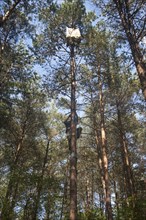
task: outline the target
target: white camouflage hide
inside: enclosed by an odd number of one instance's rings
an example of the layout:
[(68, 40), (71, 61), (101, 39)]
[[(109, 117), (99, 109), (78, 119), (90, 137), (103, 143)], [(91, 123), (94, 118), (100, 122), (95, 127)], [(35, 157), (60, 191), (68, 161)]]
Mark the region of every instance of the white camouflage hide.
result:
[(79, 28), (76, 29), (72, 28), (68, 28), (67, 26), (66, 31), (66, 37), (69, 38), (69, 37), (74, 38), (72, 37), (76, 38), (80, 38), (81, 36), (81, 34)]

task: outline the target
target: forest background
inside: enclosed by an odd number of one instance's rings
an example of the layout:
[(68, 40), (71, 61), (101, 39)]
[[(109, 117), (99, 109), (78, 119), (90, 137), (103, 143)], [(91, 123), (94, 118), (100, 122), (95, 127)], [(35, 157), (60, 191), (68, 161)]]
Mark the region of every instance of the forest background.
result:
[(77, 142), (77, 212), (74, 220), (103, 220), (146, 220), (146, 214), (146, 114), (146, 33), (145, 29), (146, 19), (146, 5), (144, 0), (97, 0), (93, 1), (73, 0), (58, 1), (48, 0), (0, 0), (0, 214), (2, 220), (63, 220), (68, 219), (73, 220), (69, 215), (70, 209), (70, 151), (64, 122), (70, 114), (71, 90), (70, 59), (70, 48), (67, 44), (66, 35), (66, 27), (78, 27), (82, 35), (81, 42), (75, 47), (76, 99), (77, 112), (79, 119), (78, 126), (82, 127), (82, 133)]

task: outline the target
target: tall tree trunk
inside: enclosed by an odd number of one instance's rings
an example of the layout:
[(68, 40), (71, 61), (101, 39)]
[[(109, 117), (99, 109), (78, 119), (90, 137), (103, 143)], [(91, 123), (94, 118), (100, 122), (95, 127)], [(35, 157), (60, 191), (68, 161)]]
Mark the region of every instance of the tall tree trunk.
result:
[(32, 208), (30, 204), (31, 204), (30, 201), (31, 199), (28, 194), (27, 196), (25, 205), (23, 209), (23, 215), (22, 220), (32, 220)]
[(51, 220), (52, 219), (51, 216), (51, 205), (50, 196), (48, 192), (47, 204), (46, 215), (45, 220)]
[(64, 183), (64, 189), (62, 203), (61, 212), (60, 216), (60, 220), (64, 219), (63, 218), (64, 213), (65, 215), (65, 204), (67, 200), (68, 190), (68, 178), (69, 174), (68, 176), (69, 171), (68, 166), (68, 161), (67, 163), (66, 174), (64, 175), (66, 175)]
[(76, 87), (75, 68), (74, 48), (74, 45), (72, 45), (70, 46), (71, 50), (71, 141), (70, 160), (70, 220), (77, 220), (77, 157), (76, 138), (76, 119), (75, 121), (76, 115), (76, 96), (75, 98)]
[(102, 152), (101, 145), (99, 139), (100, 139), (99, 136), (97, 128), (96, 116), (94, 115), (93, 119), (94, 127), (95, 137), (97, 149), (97, 157), (99, 170), (101, 182), (103, 190), (104, 197), (106, 197), (106, 194), (105, 181), (103, 168), (102, 157)]
[(48, 140), (45, 154), (42, 168), (41, 175), (39, 178), (37, 186), (37, 195), (35, 200), (35, 204), (33, 212), (32, 220), (36, 220), (37, 218), (38, 209), (40, 200), (40, 197), (43, 185), (43, 180), (45, 172), (46, 166), (48, 160), (48, 156), (49, 148), (50, 140)]
[(120, 140), (121, 146), (120, 145), (121, 151), (121, 153), (123, 165), (123, 169), (125, 181), (126, 187), (125, 187), (126, 189), (127, 197), (133, 197), (134, 199), (135, 192), (135, 188), (134, 184), (133, 173), (131, 167), (130, 159), (128, 149), (128, 147), (124, 131), (122, 123), (121, 114), (120, 110), (118, 106), (118, 103), (117, 106), (117, 110), (118, 124)]
[(86, 186), (86, 210), (91, 210), (92, 198), (92, 190), (90, 181), (87, 175), (86, 184), (85, 182)]
[[(137, 36), (135, 26), (134, 28), (134, 23), (132, 20), (132, 16), (130, 12), (129, 3), (129, 1), (125, 0), (121, 2), (121, 0), (113, 0), (113, 1), (115, 4), (119, 14), (123, 28), (124, 28), (130, 47), (135, 64), (137, 70), (141, 85), (142, 91), (145, 99), (146, 101), (146, 63), (144, 59), (144, 57), (141, 51), (138, 40), (140, 40), (137, 38), (139, 38), (144, 35), (143, 34), (145, 28), (143, 27), (142, 31), (140, 33), (141, 36)], [(141, 6), (142, 8), (142, 5)]]
[(104, 192), (100, 193), (99, 194), (99, 205), (101, 213), (101, 214), (103, 217), (104, 219), (104, 201), (105, 195), (102, 193)]
[(104, 98), (102, 88), (102, 81), (101, 77), (100, 66), (98, 68), (98, 72), (99, 90), (99, 98), (100, 122), (101, 147), (102, 160), (103, 174), (104, 179), (105, 183), (105, 197), (106, 215), (108, 220), (112, 220), (113, 218), (112, 212), (111, 199), (109, 183), (108, 165), (107, 148), (106, 134), (105, 129), (104, 111), (104, 107), (105, 103), (104, 102)]
[(14, 161), (10, 171), (10, 178), (7, 189), (6, 195), (5, 197), (1, 215), (3, 220), (11, 220), (12, 218), (13, 213), (13, 209), (15, 205), (15, 200), (18, 187), (18, 183), (17, 185), (18, 180), (18, 176), (19, 170), (18, 163), (20, 155), (21, 150), (22, 150), (24, 138), (25, 136), (25, 125), (24, 123), (22, 134), (18, 144), (16, 148), (16, 151)]
[(94, 204), (94, 173), (92, 169), (92, 178), (91, 191), (91, 207), (93, 210)]
[(119, 218), (119, 205), (118, 198), (117, 185), (116, 181), (114, 180), (113, 186), (114, 188), (115, 200), (116, 208), (117, 218)]
[[(100, 125), (100, 134), (99, 134), (97, 125), (96, 114), (94, 110), (93, 113), (93, 124), (94, 128), (95, 138), (97, 149), (97, 154), (98, 164), (100, 175), (103, 191), (105, 201), (105, 205), (106, 209), (107, 218), (111, 220), (112, 218), (112, 213), (110, 197), (108, 178), (108, 163), (106, 151), (106, 145), (105, 134), (104, 134), (105, 130), (103, 129), (104, 121), (104, 113), (103, 103), (101, 103), (101, 100), (99, 100), (100, 102), (100, 116), (101, 120)], [(100, 95), (100, 99), (102, 98), (103, 98), (102, 89), (102, 85), (103, 84), (99, 85)], [(95, 109), (95, 103), (94, 105), (92, 94), (91, 95), (91, 100), (93, 109)], [(99, 84), (101, 83), (100, 74), (98, 74), (99, 80)], [(102, 121), (102, 125), (101, 123)], [(110, 217), (111, 215), (111, 219)], [(104, 135), (104, 138), (103, 136)]]

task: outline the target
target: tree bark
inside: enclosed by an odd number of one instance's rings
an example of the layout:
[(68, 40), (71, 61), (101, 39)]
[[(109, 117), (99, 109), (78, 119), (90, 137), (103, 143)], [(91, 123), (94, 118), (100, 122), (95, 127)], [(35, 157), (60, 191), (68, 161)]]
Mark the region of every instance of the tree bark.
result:
[(97, 128), (96, 116), (94, 114), (93, 121), (94, 127), (95, 137), (97, 149), (97, 156), (98, 164), (100, 175), (101, 182), (104, 196), (105, 198), (106, 196), (105, 181), (103, 168), (102, 157), (102, 153), (101, 144), (99, 140), (100, 138), (98, 133)]
[(68, 195), (68, 180), (69, 172), (68, 161), (67, 163), (66, 171), (65, 175), (66, 175), (64, 183), (63, 197), (62, 202), (61, 212), (60, 216), (60, 220), (64, 219), (63, 218), (64, 213), (65, 215), (65, 205), (67, 201)]
[(92, 190), (90, 181), (87, 175), (86, 184), (85, 182), (86, 186), (86, 210), (91, 210), (92, 198)]
[(76, 87), (75, 68), (74, 49), (74, 45), (72, 45), (70, 46), (71, 50), (71, 141), (70, 160), (70, 220), (77, 220), (77, 157), (76, 138), (76, 124), (75, 120), (76, 114), (76, 96), (75, 98)]
[(103, 177), (105, 184), (105, 197), (106, 215), (108, 220), (112, 220), (113, 218), (112, 212), (111, 199), (109, 184), (108, 164), (107, 148), (107, 144), (105, 128), (104, 111), (104, 98), (102, 88), (102, 83), (100, 69), (100, 65), (98, 68), (98, 72), (99, 90), (99, 99), (100, 121), (100, 125), (101, 145), (102, 164), (103, 170)]
[(10, 8), (4, 15), (0, 17), (0, 27), (6, 22), (15, 9), (18, 4), (19, 4), (21, 0), (18, 0), (14, 2), (14, 3)]
[(49, 148), (50, 140), (48, 140), (45, 154), (42, 168), (41, 175), (39, 178), (37, 186), (37, 194), (35, 202), (35, 204), (33, 212), (32, 220), (36, 220), (37, 219), (37, 215), (39, 206), (40, 198), (43, 185), (43, 180), (45, 172), (46, 164), (48, 160), (48, 156)]
[[(119, 14), (123, 28), (124, 28), (130, 47), (135, 64), (138, 74), (142, 90), (145, 99), (146, 101), (146, 65), (143, 54), (142, 53), (139, 45), (138, 38), (140, 38), (140, 36), (137, 36), (136, 30), (134, 26), (134, 22), (133, 22), (129, 7), (129, 1), (125, 0), (126, 1), (121, 2), (121, 0), (113, 0), (113, 1), (115, 4)], [(142, 35), (145, 29), (143, 26), (143, 31), (141, 31), (141, 35)], [(145, 23), (144, 24), (145, 26)]]
[(131, 164), (129, 155), (127, 143), (126, 138), (125, 136), (123, 127), (122, 122), (120, 109), (119, 108), (117, 103), (117, 110), (118, 124), (120, 140), (121, 146), (120, 145), (121, 149), (121, 153), (123, 165), (123, 169), (125, 181), (126, 187), (125, 187), (126, 189), (127, 197), (133, 197), (134, 199), (135, 191), (134, 181), (133, 174), (131, 168)]
[(24, 124), (21, 137), (17, 146), (14, 161), (10, 171), (10, 178), (7, 189), (6, 195), (5, 197), (1, 215), (3, 220), (11, 220), (12, 218), (13, 213), (13, 209), (15, 205), (15, 201), (18, 185), (16, 181), (19, 181), (16, 179), (17, 173), (18, 171), (19, 173), (18, 163), (20, 155), (21, 150), (22, 150), (24, 138), (25, 136), (25, 122)]
[(116, 181), (114, 180), (113, 184), (115, 197), (115, 201), (117, 213), (117, 217), (119, 218), (119, 203), (118, 198), (117, 185)]

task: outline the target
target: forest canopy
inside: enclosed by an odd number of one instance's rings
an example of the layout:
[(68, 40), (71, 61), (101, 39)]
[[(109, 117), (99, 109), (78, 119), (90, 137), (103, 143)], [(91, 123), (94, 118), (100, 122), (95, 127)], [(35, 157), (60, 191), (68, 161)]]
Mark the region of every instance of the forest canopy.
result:
[[(144, 220), (146, 216), (146, 81), (146, 5), (145, 0), (63, 0), (2, 0), (0, 4), (0, 219), (5, 220), (115, 220)], [(66, 30), (76, 30), (77, 36), (71, 35), (66, 36)]]

